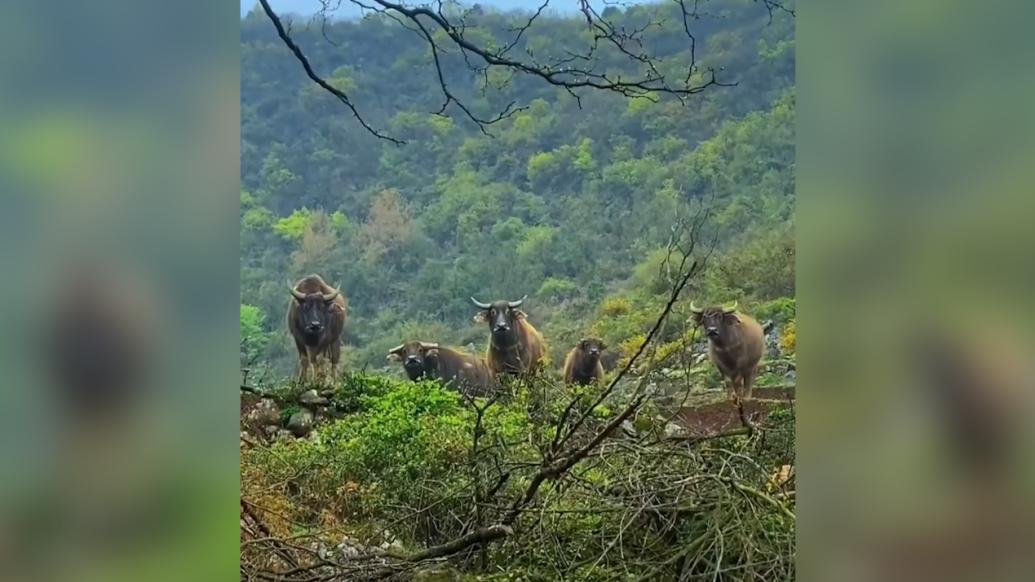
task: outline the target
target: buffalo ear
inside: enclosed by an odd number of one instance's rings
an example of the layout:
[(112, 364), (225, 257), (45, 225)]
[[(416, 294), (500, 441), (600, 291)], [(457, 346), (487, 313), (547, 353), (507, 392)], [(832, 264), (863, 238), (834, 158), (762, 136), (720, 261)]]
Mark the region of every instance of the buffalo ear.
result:
[(693, 312), (691, 317), (689, 321), (691, 321), (696, 324), (700, 324), (702, 320), (703, 316), (703, 313)]
[(394, 352), (390, 352), (392, 353), (387, 354), (386, 359), (388, 361), (401, 361), (401, 358), (399, 354)]
[(473, 321), (477, 323), (487, 323), (488, 320), (486, 311), (480, 310), (473, 316)]
[(736, 315), (732, 313), (728, 314), (726, 314), (726, 317), (728, 317), (732, 319), (736, 325), (740, 325), (741, 323), (741, 319)]
[(519, 309), (513, 309), (513, 313), (516, 318), (519, 319), (525, 319), (527, 316), (527, 314)]

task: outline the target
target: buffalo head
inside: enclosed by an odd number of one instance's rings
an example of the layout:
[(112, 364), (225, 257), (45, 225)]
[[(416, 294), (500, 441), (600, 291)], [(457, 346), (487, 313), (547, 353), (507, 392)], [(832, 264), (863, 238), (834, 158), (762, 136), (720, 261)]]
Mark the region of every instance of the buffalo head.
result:
[(735, 300), (730, 306), (715, 306), (700, 308), (691, 303), (692, 321), (696, 324), (702, 326), (709, 339), (721, 343), (729, 334), (731, 326), (740, 325), (740, 319), (736, 316), (737, 303)]
[(337, 289), (329, 293), (305, 293), (294, 288), (290, 288), (291, 295), (298, 304), (298, 309), (297, 313), (299, 328), (309, 335), (319, 335), (327, 328), (333, 303), (340, 293)]
[(581, 339), (578, 346), (582, 352), (594, 360), (598, 359), (606, 346), (603, 341), (598, 338), (592, 337)]
[(481, 310), (475, 317), (475, 321), (488, 323), (493, 339), (497, 345), (505, 346), (515, 344), (517, 340), (517, 320), (525, 317), (525, 313), (518, 309), (527, 297), (525, 294), (521, 299), (514, 301), (501, 300), (490, 303), (483, 303), (471, 296), (471, 302)]
[(412, 381), (427, 375), (431, 375), (437, 367), (439, 344), (416, 341), (409, 341), (393, 348), (388, 353), (388, 359), (401, 361), (408, 376)]

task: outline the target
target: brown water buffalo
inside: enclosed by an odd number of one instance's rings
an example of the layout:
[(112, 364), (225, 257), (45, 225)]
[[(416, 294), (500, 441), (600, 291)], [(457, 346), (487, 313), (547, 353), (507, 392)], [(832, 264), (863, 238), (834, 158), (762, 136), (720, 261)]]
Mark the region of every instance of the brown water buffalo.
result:
[(587, 385), (602, 382), (604, 371), (601, 359), (601, 354), (606, 348), (603, 341), (597, 338), (591, 337), (583, 339), (567, 354), (564, 365), (564, 380), (566, 385)]
[(471, 300), (480, 310), (474, 320), (488, 323), (491, 332), (489, 345), (485, 360), (492, 374), (521, 374), (539, 371), (546, 348), (544, 338), (527, 320), (526, 314), (518, 309), (527, 297), (527, 295), (516, 301), (503, 300), (490, 303), (483, 303), (471, 296)]
[(330, 371), (332, 381), (337, 378), (341, 349), (341, 337), (346, 319), (347, 301), (345, 297), (339, 290), (327, 285), (321, 277), (314, 274), (302, 279), (289, 289), (292, 297), (288, 306), (287, 319), (288, 329), (295, 342), (299, 355), (299, 381), (304, 381), (312, 367), (314, 380), (319, 376), (318, 357), (323, 356), (330, 360)]
[(388, 358), (401, 361), (409, 379), (415, 381), (425, 378), (441, 380), (445, 385), (471, 396), (482, 396), (491, 392), (493, 380), (488, 368), (483, 360), (477, 356), (433, 343), (418, 341), (408, 341), (388, 351)]
[(737, 304), (735, 301), (731, 306), (698, 308), (691, 302), (692, 320), (696, 325), (702, 325), (709, 340), (709, 357), (721, 374), (733, 399), (750, 398), (754, 381), (758, 371), (758, 365), (764, 350), (764, 331), (756, 320), (745, 314), (736, 311)]

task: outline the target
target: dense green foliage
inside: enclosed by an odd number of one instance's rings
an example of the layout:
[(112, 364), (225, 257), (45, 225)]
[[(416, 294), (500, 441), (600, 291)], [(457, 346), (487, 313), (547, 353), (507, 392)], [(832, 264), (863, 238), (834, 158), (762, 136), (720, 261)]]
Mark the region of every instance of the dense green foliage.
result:
[[(545, 387), (554, 396), (544, 408), (536, 399), (537, 390), (518, 386), (513, 396), (486, 407), (479, 422), (476, 408), (434, 382), (399, 382), (380, 375), (349, 374), (335, 393), (348, 404), (337, 411), (341, 418), (321, 425), (309, 439), (285, 439), (267, 446), (242, 448), (241, 467), (242, 496), (265, 511), (266, 524), (276, 536), (312, 535), (333, 545), (345, 535), (366, 545), (392, 544), (407, 552), (446, 542), (476, 527), (497, 522), (512, 501), (522, 496), (541, 460), (541, 451), (552, 435), (552, 425), (543, 419), (557, 416), (565, 401), (556, 387)], [(794, 418), (789, 409), (774, 412), (764, 435), (727, 436), (693, 446), (678, 442), (644, 445), (660, 437), (652, 429), (657, 411), (647, 406), (635, 420), (645, 439), (611, 438), (574, 470), (572, 476), (544, 489), (539, 502), (524, 519), (525, 526), (493, 548), (495, 566), (469, 580), (625, 580), (631, 572), (647, 580), (672, 579), (681, 555), (685, 572), (695, 577), (722, 571), (724, 580), (792, 580), (794, 535), (793, 500), (782, 497), (771, 476), (774, 470), (793, 463)], [(591, 418), (586, 429), (597, 431), (606, 419)]]
[[(242, 20), (241, 219), (243, 360), (261, 353), (277, 374), (289, 374), (295, 359), (282, 327), (289, 281), (314, 271), (345, 290), (350, 302), (345, 354), (349, 367), (382, 367), (386, 350), (406, 338), (483, 347), (487, 330), (471, 322), (470, 294), (485, 300), (529, 294), (526, 311), (548, 340), (555, 368), (578, 336), (594, 330), (614, 345), (631, 344), (649, 326), (665, 286), (656, 269), (673, 222), (703, 208), (712, 214), (707, 227), (719, 245), (691, 294), (705, 302), (737, 298), (750, 311), (766, 302), (793, 295), (794, 20), (769, 17), (763, 6), (749, 0), (716, 0), (707, 4), (712, 17), (695, 23), (699, 66), (719, 68), (734, 87), (712, 87), (683, 105), (671, 98), (629, 100), (613, 94), (585, 92), (580, 105), (562, 90), (520, 76), (482, 96), (478, 80), (455, 54), (444, 59), (451, 84), (479, 113), (497, 111), (510, 100), (528, 108), (489, 128), (489, 137), (461, 117), (434, 116), (442, 100), (426, 46), (413, 34), (383, 17), (329, 24), (327, 33), (339, 46), (328, 43), (317, 28), (292, 30), (317, 69), (348, 90), (371, 123), (408, 142), (399, 147), (363, 132), (338, 101), (308, 81), (262, 16), (254, 13)], [(541, 55), (561, 52), (566, 38), (587, 34), (579, 18), (543, 17), (538, 32), (530, 31), (521, 42)], [(670, 12), (666, 25), (650, 36), (644, 50), (679, 62), (688, 50), (680, 19)], [(502, 35), (515, 16), (486, 11), (469, 19), (469, 29), (487, 37)], [(675, 3), (613, 11), (611, 18), (632, 27), (650, 11), (675, 11)]]

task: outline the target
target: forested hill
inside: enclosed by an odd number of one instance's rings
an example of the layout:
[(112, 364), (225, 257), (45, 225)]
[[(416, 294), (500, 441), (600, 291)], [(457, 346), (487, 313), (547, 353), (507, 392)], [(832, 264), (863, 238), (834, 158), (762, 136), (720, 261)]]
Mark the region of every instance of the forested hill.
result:
[[(563, 90), (525, 77), (490, 79), (503, 88), (480, 93), (481, 82), (455, 54), (444, 60), (449, 84), (479, 112), (497, 111), (511, 101), (527, 108), (483, 132), (459, 115), (437, 116), (442, 96), (425, 42), (389, 19), (373, 17), (306, 28), (299, 19), (291, 30), (317, 70), (348, 92), (370, 123), (407, 142), (400, 147), (364, 132), (338, 100), (309, 81), (262, 14), (254, 11), (241, 21), (241, 156), (242, 356), (272, 363), (277, 374), (289, 373), (296, 360), (282, 329), (289, 282), (314, 271), (343, 289), (351, 302), (345, 354), (349, 366), (383, 366), (386, 349), (408, 337), (482, 348), (487, 330), (472, 322), (471, 294), (485, 300), (529, 296), (526, 306), (532, 321), (545, 333), (554, 358), (587, 330), (600, 334), (614, 345), (640, 334), (647, 321), (637, 310), (653, 306), (657, 257), (675, 218), (702, 200), (714, 212), (709, 224), (718, 233), (719, 249), (692, 293), (706, 302), (738, 298), (750, 311), (793, 294), (794, 20), (775, 17), (753, 0), (711, 0), (706, 17), (694, 22), (699, 67), (716, 69), (734, 87), (711, 87), (682, 104), (668, 97), (655, 102), (599, 92), (582, 92), (581, 105)], [(546, 16), (521, 41), (537, 54), (562, 54), (565, 39), (585, 34), (584, 19)], [(674, 64), (689, 47), (675, 12), (644, 48)], [(483, 11), (467, 23), (480, 34), (503, 36), (521, 15)], [(679, 10), (674, 4), (608, 10), (618, 25), (637, 26), (647, 10)]]

